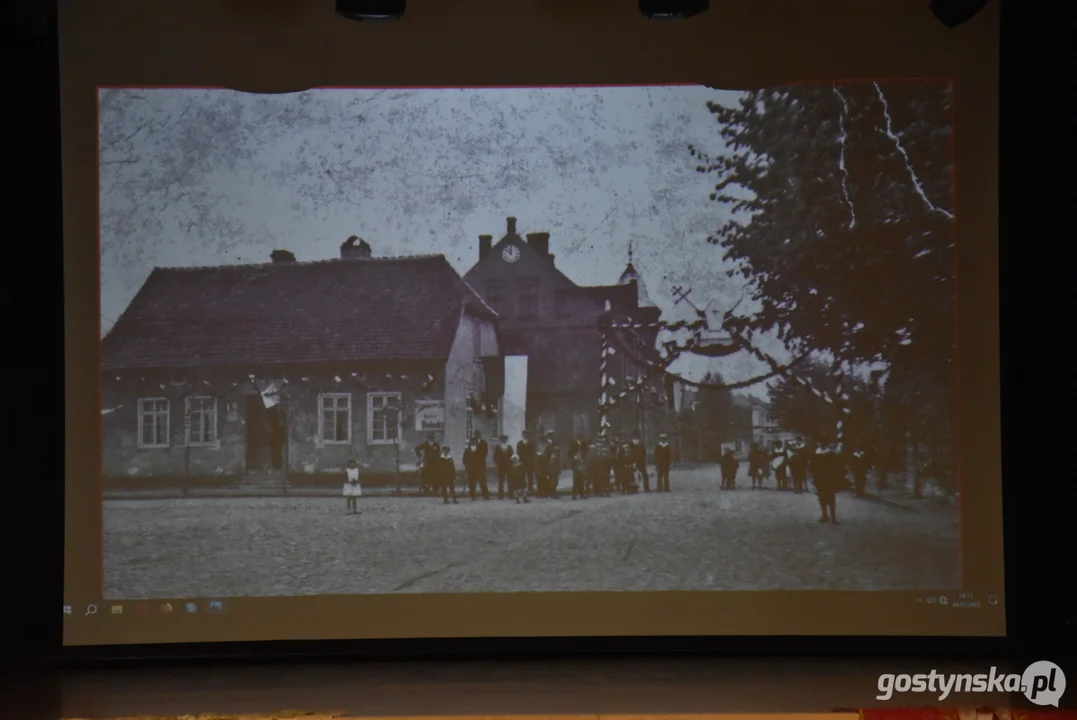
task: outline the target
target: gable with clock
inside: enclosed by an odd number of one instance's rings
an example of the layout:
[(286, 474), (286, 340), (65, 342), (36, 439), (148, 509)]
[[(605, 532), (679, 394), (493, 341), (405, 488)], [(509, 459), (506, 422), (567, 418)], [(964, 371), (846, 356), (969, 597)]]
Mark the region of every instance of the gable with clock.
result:
[(502, 252), (502, 259), (508, 263), (514, 263), (518, 261), (521, 255), (519, 247), (513, 244), (505, 246)]

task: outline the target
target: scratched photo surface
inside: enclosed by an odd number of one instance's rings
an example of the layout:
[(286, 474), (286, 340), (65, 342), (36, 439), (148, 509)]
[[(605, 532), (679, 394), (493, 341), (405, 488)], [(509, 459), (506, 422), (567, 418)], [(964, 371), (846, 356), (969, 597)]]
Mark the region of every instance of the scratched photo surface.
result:
[(698, 86), (481, 89), (328, 89), (273, 96), (209, 89), (99, 89), (101, 416), (105, 594), (110, 599), (373, 593), (827, 589), (877, 591), (939, 588), (958, 584), (960, 485), (956, 461), (955, 288), (951, 89), (946, 82), (883, 80), (732, 91)]

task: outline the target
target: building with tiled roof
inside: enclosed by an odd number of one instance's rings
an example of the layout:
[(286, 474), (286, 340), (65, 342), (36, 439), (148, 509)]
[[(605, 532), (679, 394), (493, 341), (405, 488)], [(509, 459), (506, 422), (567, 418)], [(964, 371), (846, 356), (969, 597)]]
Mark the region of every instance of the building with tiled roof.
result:
[(340, 259), (299, 263), (291, 252), (277, 250), (266, 264), (155, 269), (102, 342), (103, 463), (106, 477), (229, 478), (271, 472), (291, 478), (338, 473), (353, 459), (369, 474), (407, 469), (415, 460), (413, 449), (431, 429), (440, 433), (444, 442), (461, 450), (466, 432), (491, 428), (502, 381), (497, 315), (441, 255), (388, 258), (373, 257), (369, 243), (351, 237), (341, 247)]
[[(509, 217), (504, 235), (495, 243), (492, 235), (480, 235), (477, 262), (463, 277), (499, 315), (503, 355), (526, 360), (526, 397), (516, 400), (526, 406), (521, 424), (534, 434), (553, 430), (564, 446), (578, 434), (594, 438), (599, 432), (600, 363), (601, 351), (600, 320), (606, 312), (610, 319), (653, 323), (659, 320), (660, 310), (648, 301), (631, 258), (617, 285), (580, 286), (558, 268), (550, 248), (550, 233), (536, 232), (520, 235), (515, 218)], [(664, 378), (658, 377), (639, 392), (633, 392), (609, 416), (612, 432), (640, 432), (653, 442), (659, 431), (667, 429)], [(637, 360), (655, 361), (657, 329), (619, 332), (619, 341), (628, 345)], [(625, 353), (618, 353), (611, 361), (607, 372), (624, 388), (626, 380), (642, 377), (648, 363), (637, 364)], [(505, 403), (514, 389), (506, 387)]]

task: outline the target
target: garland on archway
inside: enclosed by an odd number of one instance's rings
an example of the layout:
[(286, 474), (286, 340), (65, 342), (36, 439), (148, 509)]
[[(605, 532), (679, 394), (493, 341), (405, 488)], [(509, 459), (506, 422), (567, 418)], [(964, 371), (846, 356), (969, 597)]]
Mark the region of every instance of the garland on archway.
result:
[[(679, 383), (699, 389), (707, 390), (726, 391), (739, 390), (786, 374), (809, 357), (810, 353), (804, 353), (786, 364), (773, 367), (770, 371), (753, 376), (745, 380), (729, 383), (716, 383), (690, 380), (682, 376), (667, 371), (668, 365), (663, 366), (663, 374)], [(631, 352), (622, 342), (616, 341), (617, 345), (629, 360), (638, 365), (645, 365), (649, 363)], [(676, 353), (677, 358), (683, 353)]]
[[(690, 352), (700, 342), (702, 331), (708, 327), (706, 320), (692, 321), (636, 323), (629, 321), (610, 322), (602, 334), (602, 393), (599, 408), (601, 418), (600, 435), (605, 438), (608, 422), (608, 411), (641, 385), (652, 380), (658, 375), (671, 376), (677, 381), (696, 388), (726, 391), (744, 388), (777, 377), (781, 377), (792, 381), (839, 411), (835, 437), (840, 446), (844, 443), (845, 420), (850, 415), (849, 396), (844, 390), (845, 378), (839, 367), (837, 398), (817, 388), (794, 372), (794, 368), (811, 354), (806, 352), (784, 365), (757, 347), (741, 333), (723, 324), (733, 343), (767, 365), (771, 371), (734, 383), (705, 383), (690, 381), (667, 370), (684, 352)], [(614, 334), (617, 329), (639, 330), (650, 329), (677, 331), (690, 330), (693, 336), (682, 345), (673, 340), (662, 345), (667, 355), (658, 363), (638, 357)], [(636, 365), (650, 369), (638, 382), (628, 384), (616, 397), (607, 396), (607, 388), (615, 382), (607, 374), (608, 357), (618, 350), (623, 353)]]

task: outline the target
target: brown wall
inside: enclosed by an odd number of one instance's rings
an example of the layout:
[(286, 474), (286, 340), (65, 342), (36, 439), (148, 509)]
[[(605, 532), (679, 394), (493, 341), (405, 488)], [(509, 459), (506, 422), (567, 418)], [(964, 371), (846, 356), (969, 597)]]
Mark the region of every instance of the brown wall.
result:
[[(184, 407), (185, 388), (172, 383), (177, 374), (148, 371), (112, 373), (103, 381), (103, 409), (116, 409), (102, 416), (103, 469), (105, 477), (118, 478), (241, 476), (247, 469), (247, 398), (257, 394), (239, 371), (216, 369), (185, 374), (184, 386), (206, 390), (191, 390), (191, 394), (217, 397), (218, 441), (209, 445), (189, 449), (185, 448)], [(417, 430), (414, 417), (415, 402), (420, 399), (463, 398), (467, 392), (455, 378), (447, 383), (444, 367), (435, 362), (425, 364), (357, 366), (346, 368), (282, 368), (265, 372), (264, 377), (287, 377), (290, 381), (281, 399), (286, 410), (288, 446), (286, 456), (289, 474), (296, 476), (340, 473), (352, 458), (367, 472), (384, 473), (396, 471), (397, 448), (392, 444), (367, 444), (367, 398), (369, 392), (400, 392), (402, 396), (402, 428), (400, 456), (405, 470), (415, 462), (413, 449), (425, 435)], [(323, 392), (350, 393), (352, 406), (351, 443), (341, 445), (321, 443), (318, 433), (318, 397)], [(170, 401), (170, 445), (166, 447), (138, 447), (138, 398), (168, 397)], [(429, 390), (421, 390), (422, 377), (433, 373), (435, 382)], [(352, 371), (366, 376), (366, 386), (358, 384)], [(408, 380), (400, 380), (400, 374), (408, 374)]]

